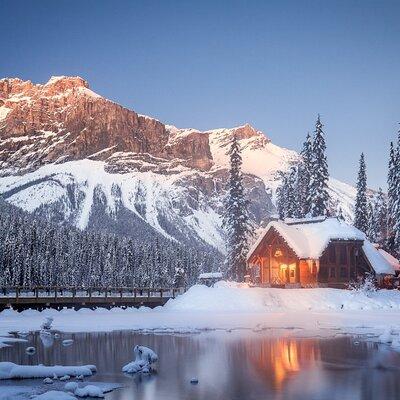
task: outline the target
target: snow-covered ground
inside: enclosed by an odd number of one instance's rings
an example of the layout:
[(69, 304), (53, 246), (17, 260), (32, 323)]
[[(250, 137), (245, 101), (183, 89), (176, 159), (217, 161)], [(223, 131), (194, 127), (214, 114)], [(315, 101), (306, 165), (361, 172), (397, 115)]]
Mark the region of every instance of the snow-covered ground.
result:
[(130, 308), (125, 310), (120, 308), (91, 310), (83, 309), (77, 311), (66, 309), (59, 311), (50, 309), (42, 312), (27, 310), (20, 313), (10, 310), (6, 310), (0, 313), (0, 335), (4, 336), (11, 332), (22, 332), (39, 330), (46, 316), (54, 316), (53, 329), (65, 332), (82, 332), (107, 331), (128, 329), (150, 333), (181, 333), (220, 329), (229, 331), (237, 329), (247, 329), (255, 331), (274, 329), (283, 329), (289, 331), (294, 335), (321, 336), (335, 335), (339, 332), (346, 334), (364, 334), (378, 337), (390, 328), (393, 335), (397, 335), (400, 330), (400, 292), (385, 290), (369, 293), (335, 289), (286, 289), (252, 288), (247, 286), (220, 282), (212, 288), (198, 285), (191, 288), (184, 294), (168, 302), (165, 306), (152, 309), (143, 307), (139, 309)]

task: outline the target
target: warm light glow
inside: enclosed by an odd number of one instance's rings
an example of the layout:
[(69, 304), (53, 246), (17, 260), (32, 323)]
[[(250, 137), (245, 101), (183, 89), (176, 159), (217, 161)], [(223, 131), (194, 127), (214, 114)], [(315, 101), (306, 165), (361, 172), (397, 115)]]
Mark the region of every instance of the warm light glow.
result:
[(314, 364), (320, 357), (318, 341), (310, 340), (291, 340), (289, 337), (275, 340), (267, 340), (256, 345), (254, 342), (249, 343), (248, 349), (252, 361), (256, 364), (258, 372), (268, 379), (272, 379), (273, 387), (281, 388), (290, 375), (299, 373), (302, 369), (306, 369), (310, 364)]
[(283, 254), (282, 250), (278, 249), (277, 248), (274, 254), (274, 258), (275, 257), (277, 258), (282, 256)]

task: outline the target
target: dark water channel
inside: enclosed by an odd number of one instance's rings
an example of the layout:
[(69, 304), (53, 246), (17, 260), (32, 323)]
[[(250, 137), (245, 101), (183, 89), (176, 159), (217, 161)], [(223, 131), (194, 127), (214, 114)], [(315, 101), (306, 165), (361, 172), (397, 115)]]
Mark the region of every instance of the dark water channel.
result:
[[(11, 347), (0, 349), (0, 361), (10, 361), (20, 364), (70, 365), (96, 364), (98, 373), (84, 381), (120, 383), (125, 386), (106, 395), (106, 399), (121, 400), (178, 400), (185, 399), (202, 400), (225, 399), (233, 400), (298, 399), (316, 400), (323, 399), (353, 400), (362, 399), (400, 399), (400, 355), (384, 345), (360, 341), (347, 337), (325, 339), (270, 337), (265, 334), (223, 332), (184, 336), (168, 335), (143, 335), (127, 331), (107, 333), (64, 334), (49, 347), (44, 346), (38, 335), (28, 336), (29, 343), (16, 343)], [(121, 371), (122, 366), (133, 359), (132, 349), (135, 344), (149, 346), (159, 354), (157, 373), (147, 376), (126, 376)], [(24, 381), (0, 381), (0, 393), (8, 385), (41, 385), (41, 380)], [(26, 355), (25, 348), (34, 345), (38, 351), (32, 356)], [(70, 338), (74, 339), (73, 345), (63, 348), (61, 341)], [(196, 386), (190, 383), (191, 378), (198, 378), (199, 382)]]

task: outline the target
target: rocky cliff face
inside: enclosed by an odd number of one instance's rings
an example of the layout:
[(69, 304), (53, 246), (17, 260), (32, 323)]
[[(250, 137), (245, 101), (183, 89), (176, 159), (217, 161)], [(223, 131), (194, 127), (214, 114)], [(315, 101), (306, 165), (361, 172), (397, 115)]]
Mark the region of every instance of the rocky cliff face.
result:
[[(42, 85), (16, 79), (0, 79), (0, 194), (8, 201), (26, 210), (60, 222), (66, 221), (83, 229), (88, 228), (118, 232), (140, 238), (140, 232), (151, 230), (166, 237), (193, 245), (211, 246), (223, 252), (224, 242), (221, 227), (222, 201), (228, 176), (228, 148), (234, 134), (238, 138), (242, 149), (244, 181), (251, 204), (251, 215), (255, 228), (267, 220), (274, 211), (274, 193), (278, 183), (277, 172), (286, 169), (299, 156), (294, 152), (274, 145), (265, 135), (248, 124), (230, 129), (219, 129), (203, 132), (193, 129), (180, 129), (136, 113), (104, 98), (91, 91), (86, 81), (78, 77), (54, 77)], [(351, 214), (355, 193), (353, 188), (332, 179), (330, 183), (333, 202), (341, 202), (344, 213)]]
[(18, 79), (0, 79), (0, 157), (3, 173), (10, 173), (33, 170), (42, 165), (52, 162), (58, 162), (88, 158), (100, 159), (112, 152), (130, 152), (136, 154), (148, 154), (152, 156), (169, 160), (179, 159), (181, 165), (207, 170), (211, 167), (212, 163), (207, 136), (195, 131), (170, 141), (172, 133), (159, 121), (136, 113), (99, 96), (90, 90), (87, 82), (78, 77), (53, 77), (44, 85), (36, 84)]

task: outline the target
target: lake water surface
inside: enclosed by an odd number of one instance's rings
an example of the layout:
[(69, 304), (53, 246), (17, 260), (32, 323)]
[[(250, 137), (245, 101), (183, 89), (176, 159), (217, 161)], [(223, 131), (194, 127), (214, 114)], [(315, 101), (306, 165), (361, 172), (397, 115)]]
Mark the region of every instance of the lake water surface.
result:
[[(146, 335), (125, 331), (105, 333), (64, 334), (49, 347), (44, 346), (37, 334), (28, 337), (29, 343), (14, 343), (12, 347), (0, 349), (0, 361), (10, 361), (21, 364), (69, 365), (86, 364), (96, 364), (98, 372), (86, 381), (121, 383), (124, 387), (106, 395), (106, 399), (121, 400), (179, 400), (183, 399), (200, 400), (226, 399), (230, 400), (301, 399), (314, 400), (400, 399), (400, 355), (384, 345), (366, 342), (347, 337), (331, 339), (272, 337), (265, 332), (257, 334), (250, 332), (213, 332), (189, 336), (169, 335)], [(133, 359), (132, 349), (137, 343), (155, 349), (159, 356), (156, 373), (148, 376), (144, 375), (128, 376), (121, 372), (121, 367)], [(40, 384), (41, 380), (17, 381), (0, 381), (0, 391), (8, 384), (28, 385)], [(34, 345), (38, 352), (32, 356), (25, 354), (25, 347)], [(70, 338), (74, 339), (73, 345), (63, 348), (61, 341)], [(195, 386), (189, 382), (194, 377), (200, 382)]]

